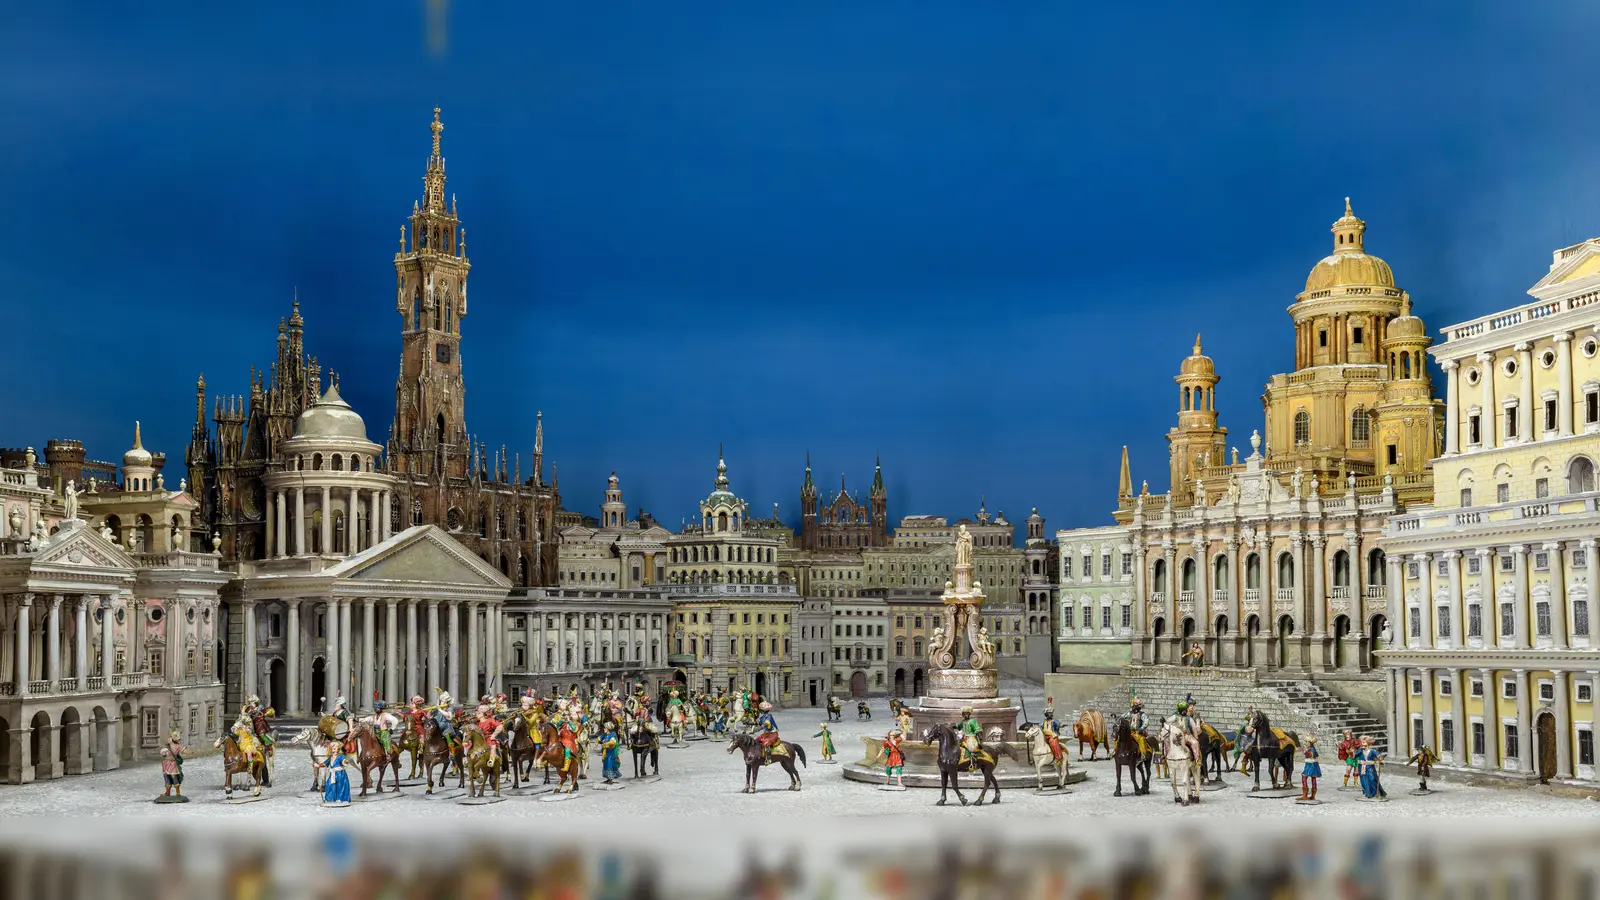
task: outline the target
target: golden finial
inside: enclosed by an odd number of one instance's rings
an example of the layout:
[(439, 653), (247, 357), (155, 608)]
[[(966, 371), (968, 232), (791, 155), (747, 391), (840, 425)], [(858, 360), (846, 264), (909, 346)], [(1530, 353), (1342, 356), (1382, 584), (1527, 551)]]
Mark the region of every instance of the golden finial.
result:
[(1344, 214), (1346, 218), (1353, 218), (1353, 214), (1350, 197), (1349, 199), (1348, 195), (1345, 199), (1345, 212)]
[(443, 126), (440, 120), (441, 109), (435, 106), (433, 120), (430, 126), (433, 136), (433, 156), (438, 157), (440, 154), (440, 142)]
[(1202, 355), (1201, 338), (1201, 334), (1197, 332), (1196, 340), (1193, 349), (1192, 356), (1198, 356)]

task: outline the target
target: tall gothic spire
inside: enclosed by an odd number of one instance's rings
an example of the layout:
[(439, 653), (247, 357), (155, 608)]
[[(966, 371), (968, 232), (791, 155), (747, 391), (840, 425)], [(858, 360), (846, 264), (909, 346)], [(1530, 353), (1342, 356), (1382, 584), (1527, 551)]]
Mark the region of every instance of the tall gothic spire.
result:
[(444, 189), (446, 182), (444, 160), (440, 152), (441, 138), (444, 127), (440, 120), (441, 108), (435, 107), (430, 129), (432, 133), (432, 151), (424, 178), (425, 189), (422, 207), (426, 211), (446, 212)]
[(1122, 448), (1118, 494), (1119, 498), (1127, 498), (1132, 496), (1131, 475), (1127, 448), (1125, 444)]

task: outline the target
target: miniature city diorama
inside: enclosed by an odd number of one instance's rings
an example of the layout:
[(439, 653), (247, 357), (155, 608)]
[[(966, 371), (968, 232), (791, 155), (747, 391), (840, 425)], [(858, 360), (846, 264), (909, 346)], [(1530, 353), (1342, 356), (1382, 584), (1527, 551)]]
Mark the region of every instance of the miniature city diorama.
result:
[[(1550, 264), (1487, 243), (1530, 296), (1472, 303), (1418, 260), (1418, 298), (1365, 243), (1371, 237), (1414, 257), (1439, 203), (1404, 192), (1359, 204), (1328, 186), (1300, 225), (1274, 227), (1295, 276), (1252, 301), (1271, 311), (1175, 302), (1150, 315), (1062, 310), (1026, 330), (1055, 333), (1076, 371), (1029, 368), (1064, 389), (1025, 391), (1032, 412), (973, 391), (973, 346), (1015, 312), (939, 279), (959, 299), (935, 310), (830, 311), (817, 331), (712, 293), (710, 320), (679, 295), (748, 276), (778, 298), (778, 282), (718, 253), (722, 273), (629, 305), (609, 295), (544, 326), (554, 295), (532, 299), (537, 239), (634, 278), (591, 220), (556, 244), (548, 219), (527, 234), (509, 209), (526, 196), (501, 159), (526, 150), (478, 100), (462, 102), (461, 207), (445, 176), (446, 87), (438, 104), (386, 98), (360, 130), (380, 164), (339, 176), (376, 191), (394, 219), (339, 227), (399, 243), (356, 265), (307, 237), (289, 261), (223, 281), (227, 305), (128, 295), (118, 307), (193, 319), (158, 364), (126, 335), (140, 385), (125, 389), (118, 354), (32, 338), (25, 309), (9, 354), (33, 372), (0, 461), (0, 813), (131, 811), (178, 820), (287, 811), (344, 822), (373, 817), (627, 816), (642, 810), (719, 815), (1129, 816), (1454, 817), (1481, 811), (1581, 816), (1600, 795), (1595, 749), (1600, 670), (1590, 601), (1600, 528), (1600, 238), (1555, 240)], [(1229, 242), (1205, 221), (1115, 276), (1155, 279), (1146, 262)], [(1221, 410), (1248, 406), (1221, 373), (1266, 377), (1261, 406), (1229, 434)], [(860, 461), (859, 481), (813, 474), (810, 440)], [(677, 528), (623, 499), (629, 462), (640, 494), (684, 513)], [(484, 259), (468, 257), (465, 228), (477, 201), (485, 211)], [(686, 187), (651, 200), (701, 205), (723, 194)], [(672, 352), (635, 365), (653, 323)], [(101, 402), (84, 402), (84, 386), (56, 368), (93, 371)], [(991, 500), (1004, 494), (1030, 511), (1018, 528)], [(90, 457), (110, 449), (56, 431), (117, 440), (119, 463)], [(337, 296), (311, 280), (348, 267)], [(485, 320), (467, 322), (469, 274)], [(902, 326), (918, 337), (881, 362)], [(1093, 270), (1094, 243), (1063, 278)], [(775, 495), (776, 466), (792, 466), (792, 485)], [(794, 363), (796, 385), (762, 368)], [(1069, 528), (1045, 529), (1051, 499)], [(275, 278), (270, 303), (245, 286)]]

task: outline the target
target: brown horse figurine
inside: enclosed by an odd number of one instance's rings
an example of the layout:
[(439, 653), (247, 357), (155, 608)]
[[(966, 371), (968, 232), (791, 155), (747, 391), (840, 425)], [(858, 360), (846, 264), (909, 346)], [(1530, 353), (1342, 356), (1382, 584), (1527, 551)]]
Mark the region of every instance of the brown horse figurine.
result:
[(436, 721), (430, 718), (424, 722), (422, 738), (423, 769), (427, 780), (426, 794), (432, 794), (435, 786), (434, 771), (435, 766), (442, 767), (438, 783), (441, 788), (453, 762), (458, 775), (458, 788), (465, 787), (465, 772), (462, 764), (461, 751), (458, 747), (453, 752), (448, 741)]
[(560, 778), (554, 793), (577, 792), (580, 769), (580, 760), (576, 758), (569, 760), (565, 760), (565, 749), (559, 742), (553, 728), (547, 724), (544, 728), (545, 739), (542, 743), (542, 750), (536, 762), (545, 767), (547, 781), (549, 772), (552, 768), (558, 772)]
[(514, 790), (521, 787), (523, 763), (527, 766), (527, 780), (531, 781), (532, 771), (537, 761), (543, 740), (542, 729), (538, 729), (528, 721), (528, 717), (523, 712), (516, 712), (509, 717), (505, 726), (507, 737), (504, 752), (505, 762), (512, 776)]
[(1149, 794), (1153, 753), (1147, 748), (1142, 752), (1134, 736), (1127, 716), (1118, 716), (1115, 721), (1112, 756), (1115, 764), (1116, 780), (1115, 796), (1122, 797), (1122, 772), (1124, 768), (1128, 770), (1132, 789), (1135, 796)]
[(380, 794), (384, 792), (383, 783), (385, 771), (391, 772), (393, 777), (393, 792), (399, 793), (400, 751), (398, 745), (394, 745), (392, 750), (386, 752), (376, 734), (368, 724), (359, 724), (351, 735), (356, 747), (356, 759), (362, 775), (362, 784), (359, 796), (365, 797), (372, 786), (371, 770), (378, 769), (377, 790)]
[(423, 744), (422, 738), (425, 716), (409, 713), (403, 716), (403, 729), (396, 744), (398, 750), (411, 753), (409, 774), (405, 776), (407, 780), (414, 780), (422, 777)]
[(231, 732), (225, 732), (220, 741), (223, 752), (225, 783), (224, 788), (226, 797), (231, 800), (233, 791), (233, 777), (237, 774), (248, 774), (253, 781), (252, 796), (259, 796), (265, 779), (267, 766), (264, 758), (247, 758), (240, 749), (236, 739)]
[(498, 751), (477, 725), (467, 725), (462, 730), (463, 756), (468, 779), (468, 797), (479, 798), (484, 797), (486, 788), (492, 784), (495, 796), (500, 797), (501, 758)]
[(1082, 749), (1085, 744), (1090, 745), (1091, 753), (1089, 761), (1096, 761), (1099, 747), (1104, 745), (1110, 758), (1113, 751), (1109, 740), (1104, 715), (1098, 710), (1089, 709), (1082, 712), (1073, 727), (1074, 738), (1079, 742), (1078, 760), (1083, 762)]

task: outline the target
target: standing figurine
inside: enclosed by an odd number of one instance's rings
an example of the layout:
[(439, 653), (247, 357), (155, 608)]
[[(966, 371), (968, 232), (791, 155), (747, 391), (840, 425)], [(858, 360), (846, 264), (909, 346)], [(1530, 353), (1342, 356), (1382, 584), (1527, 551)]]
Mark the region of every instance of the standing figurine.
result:
[(903, 776), (904, 759), (902, 741), (902, 732), (897, 728), (890, 731), (882, 743), (882, 751), (885, 757), (885, 776), (887, 785), (890, 778), (894, 778), (896, 786), (904, 789)]
[(1360, 774), (1359, 779), (1363, 794), (1369, 800), (1388, 801), (1387, 795), (1381, 783), (1381, 766), (1384, 756), (1377, 751), (1374, 745), (1374, 740), (1369, 734), (1361, 738), (1357, 756), (1360, 766)]
[(1053, 704), (1053, 698), (1047, 697), (1043, 713), (1044, 720), (1040, 728), (1052, 752), (1054, 761), (1059, 764), (1063, 759), (1064, 753), (1060, 739), (1060, 724), (1054, 719)]
[(820, 731), (812, 736), (815, 738), (821, 738), (821, 746), (822, 760), (826, 762), (831, 762), (835, 753), (834, 745), (828, 723), (820, 723)]
[(1315, 735), (1306, 737), (1304, 741), (1305, 745), (1303, 752), (1302, 791), (1301, 801), (1315, 801), (1318, 787), (1318, 780), (1322, 774), (1317, 746), (1317, 739)]
[(1341, 789), (1348, 788), (1352, 777), (1356, 779), (1358, 786), (1360, 782), (1360, 775), (1358, 754), (1361, 748), (1360, 742), (1354, 737), (1353, 730), (1345, 729), (1344, 736), (1337, 748), (1338, 760), (1344, 765), (1344, 775)]
[(899, 728), (903, 735), (911, 736), (915, 735), (914, 722), (912, 715), (908, 706), (902, 704), (895, 718), (895, 727)]
[(352, 802), (348, 774), (344, 769), (345, 753), (343, 742), (331, 739), (326, 746), (327, 755), (325, 765), (327, 770), (324, 779), (323, 800), (324, 806), (345, 806)]
[(604, 724), (604, 731), (599, 744), (602, 755), (603, 783), (608, 785), (615, 784), (617, 779), (621, 778), (620, 757), (620, 743), (615, 724), (608, 719)]
[(161, 751), (161, 767), (165, 786), (163, 795), (156, 801), (164, 803), (179, 803), (188, 802), (188, 798), (182, 795), (183, 773), (183, 758), (188, 749), (180, 743), (180, 731), (173, 730), (169, 733), (168, 741)]
[(1235, 756), (1232, 768), (1242, 773), (1247, 773), (1248, 767), (1247, 752), (1255, 740), (1254, 734), (1249, 730), (1254, 717), (1254, 707), (1251, 703), (1247, 708), (1243, 724), (1238, 728), (1235, 749)]
[(1183, 659), (1188, 660), (1187, 665), (1191, 667), (1202, 667), (1204, 659), (1204, 650), (1202, 646), (1199, 642), (1193, 642), (1190, 650), (1183, 655)]
[(1440, 757), (1431, 747), (1423, 744), (1408, 760), (1408, 764), (1415, 764), (1417, 768), (1417, 774), (1419, 778), (1419, 790), (1413, 793), (1422, 794), (1431, 793), (1426, 781), (1431, 775), (1431, 768), (1433, 764), (1439, 761)]

